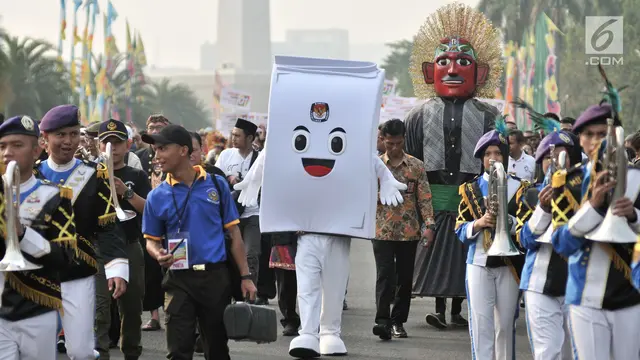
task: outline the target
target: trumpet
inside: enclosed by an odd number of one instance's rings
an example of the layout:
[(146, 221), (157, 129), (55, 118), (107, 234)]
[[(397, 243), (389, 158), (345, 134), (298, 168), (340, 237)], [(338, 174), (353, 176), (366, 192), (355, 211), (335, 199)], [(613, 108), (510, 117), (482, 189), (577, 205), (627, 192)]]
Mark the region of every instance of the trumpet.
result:
[(19, 243), (20, 241), (16, 229), (19, 214), (20, 202), (20, 172), (16, 161), (12, 161), (7, 165), (5, 174), (2, 177), (4, 185), (5, 209), (6, 239), (5, 237), (6, 250), (4, 258), (0, 262), (0, 271), (6, 272), (35, 270), (42, 268), (42, 266), (34, 264), (25, 259), (21, 251)]
[(551, 162), (546, 174), (545, 177), (544, 183), (546, 184), (550, 184), (551, 180), (551, 179), (557, 168), (557, 163), (555, 157), (555, 145), (550, 145), (550, 158)]
[(491, 159), (488, 186), (488, 202), (487, 209), (492, 215), (496, 216), (496, 225), (494, 238), (490, 248), (486, 251), (488, 256), (515, 256), (521, 254), (513, 242), (511, 238), (508, 219), (507, 198), (508, 191), (507, 188), (507, 177), (502, 163)]
[[(552, 161), (551, 165), (557, 165), (553, 172), (548, 172), (548, 178), (546, 184), (550, 184), (551, 177), (555, 172), (557, 170), (565, 170), (566, 166), (567, 152), (563, 150), (558, 155), (558, 159), (556, 163), (555, 159), (555, 155), (552, 151)], [(552, 237), (554, 229), (553, 225), (550, 225), (547, 229), (543, 235), (539, 236), (536, 240), (536, 242), (550, 244), (552, 241)], [(553, 151), (555, 150), (555, 146), (551, 144), (551, 150)]]
[(603, 162), (603, 169), (609, 172), (604, 181), (616, 181), (616, 185), (612, 193), (607, 196), (608, 209), (604, 219), (600, 225), (594, 230), (584, 237), (593, 241), (616, 243), (632, 243), (636, 242), (637, 235), (634, 230), (630, 227), (626, 218), (612, 214), (612, 204), (619, 199), (625, 197), (635, 200), (640, 192), (640, 188), (638, 178), (636, 171), (629, 173), (630, 177), (628, 179), (628, 161), (624, 144), (624, 131), (622, 127), (614, 127), (614, 119), (607, 119), (608, 129), (606, 139), (607, 142)]
[(123, 210), (120, 206), (118, 198), (116, 191), (113, 159), (112, 149), (112, 145), (109, 141), (106, 145), (106, 150), (104, 155), (106, 163), (108, 173), (109, 181), (109, 186), (111, 190), (111, 197), (117, 216), (120, 221), (127, 221), (132, 219), (136, 217), (136, 212), (129, 210)]

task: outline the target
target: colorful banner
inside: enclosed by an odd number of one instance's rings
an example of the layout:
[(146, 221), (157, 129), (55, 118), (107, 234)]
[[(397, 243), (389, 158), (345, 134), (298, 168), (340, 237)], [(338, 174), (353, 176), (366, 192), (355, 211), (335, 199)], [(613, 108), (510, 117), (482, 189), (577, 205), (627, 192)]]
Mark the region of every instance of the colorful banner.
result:
[(66, 0), (60, 0), (60, 27), (59, 31), (58, 54), (58, 65), (62, 70), (63, 66), (64, 68), (62, 55), (63, 53), (63, 43), (66, 38)]
[(268, 121), (268, 113), (264, 113), (250, 112), (248, 115), (247, 120), (257, 125), (262, 125), (266, 126)]
[(250, 111), (251, 101), (251, 95), (247, 92), (242, 91), (234, 89), (230, 87), (224, 87), (221, 92), (220, 100), (220, 104), (222, 111), (227, 113), (232, 112), (244, 112), (248, 113)]
[(77, 14), (79, 9), (82, 4), (82, 0), (74, 0), (73, 15), (73, 26), (71, 43), (70, 50), (70, 86), (73, 92), (76, 90), (77, 76), (76, 66), (75, 59), (75, 48), (77, 44), (81, 42), (81, 40), (78, 34), (78, 23)]

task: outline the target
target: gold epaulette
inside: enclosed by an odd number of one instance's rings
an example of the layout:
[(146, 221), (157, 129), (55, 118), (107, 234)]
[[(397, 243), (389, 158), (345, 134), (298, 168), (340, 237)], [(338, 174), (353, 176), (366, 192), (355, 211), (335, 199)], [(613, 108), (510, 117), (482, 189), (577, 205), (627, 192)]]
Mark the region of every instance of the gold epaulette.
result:
[(552, 188), (558, 188), (564, 186), (566, 182), (567, 172), (566, 170), (557, 170), (552, 176)]
[(108, 224), (113, 223), (115, 222), (117, 217), (115, 212), (113, 213), (109, 213), (98, 217), (98, 222), (99, 226), (104, 226)]
[(108, 175), (108, 171), (106, 165), (102, 163), (98, 163), (97, 166), (97, 177), (100, 179), (105, 179), (105, 180), (109, 178)]
[(60, 197), (64, 199), (71, 200), (73, 199), (73, 189), (70, 187), (62, 185), (58, 185), (60, 196)]
[(634, 247), (634, 251), (632, 259), (633, 263), (637, 263), (640, 262), (640, 237)]

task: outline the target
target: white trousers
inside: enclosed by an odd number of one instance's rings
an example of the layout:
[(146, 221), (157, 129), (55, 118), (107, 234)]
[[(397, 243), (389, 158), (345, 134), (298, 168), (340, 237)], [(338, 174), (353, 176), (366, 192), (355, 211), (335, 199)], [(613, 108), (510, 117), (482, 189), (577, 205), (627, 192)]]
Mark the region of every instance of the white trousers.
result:
[(634, 306), (613, 311), (593, 308), (577, 305), (570, 305), (569, 312), (569, 322), (575, 359), (584, 360), (640, 360), (640, 305)]
[(95, 279), (93, 275), (88, 277), (61, 283), (61, 291), (64, 314), (60, 314), (65, 335), (65, 344), (67, 351), (67, 356), (72, 360), (95, 360), (94, 350), (95, 346), (94, 328), (95, 314)]
[(568, 306), (564, 304), (564, 297), (554, 297), (532, 291), (525, 291), (525, 306), (527, 328), (532, 352), (535, 360), (572, 360), (571, 344), (569, 328), (567, 319), (568, 315)]
[(351, 239), (346, 237), (311, 234), (306, 234), (299, 237), (295, 261), (297, 281), (297, 298), (301, 322), (300, 335), (311, 335), (317, 337), (321, 335), (333, 335), (340, 336), (342, 310), (345, 292), (349, 276), (349, 258)]
[(8, 321), (0, 318), (0, 360), (56, 360), (57, 320), (57, 315), (56, 311), (51, 311), (44, 314), (18, 321)]
[(472, 349), (472, 358), (480, 360), (505, 360), (515, 358), (514, 353), (515, 331), (514, 325), (516, 313), (518, 309), (519, 289), (510, 267), (506, 266), (494, 268), (489, 268), (475, 265), (467, 264), (466, 271), (467, 299), (469, 310), (469, 325)]

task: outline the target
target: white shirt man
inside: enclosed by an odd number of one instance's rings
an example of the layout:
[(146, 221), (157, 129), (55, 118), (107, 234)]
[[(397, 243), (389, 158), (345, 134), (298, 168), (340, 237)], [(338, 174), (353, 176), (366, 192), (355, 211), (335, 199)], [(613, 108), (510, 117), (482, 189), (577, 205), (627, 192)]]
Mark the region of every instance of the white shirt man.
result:
[(525, 144), (526, 139), (520, 130), (515, 129), (510, 131), (509, 136), (510, 151), (509, 162), (507, 172), (514, 175), (522, 180), (526, 180), (530, 182), (534, 181), (536, 165), (535, 160), (532, 156), (525, 153), (522, 148)]
[[(254, 153), (249, 153), (247, 157), (241, 156), (239, 148), (228, 148), (221, 152), (215, 164), (215, 166), (221, 169), (228, 178), (232, 176), (237, 178), (239, 182), (245, 177), (250, 168), (250, 165), (252, 161), (252, 157)], [(259, 206), (253, 207), (245, 207), (244, 211), (239, 218), (247, 218), (255, 215), (259, 215)], [(255, 156), (257, 159), (257, 152)]]

